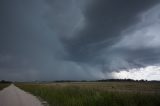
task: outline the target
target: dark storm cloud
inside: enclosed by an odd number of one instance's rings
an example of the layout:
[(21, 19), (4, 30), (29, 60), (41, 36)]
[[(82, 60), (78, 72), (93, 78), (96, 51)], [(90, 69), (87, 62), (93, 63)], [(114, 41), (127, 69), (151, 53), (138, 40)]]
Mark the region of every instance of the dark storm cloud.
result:
[[(43, 80), (76, 79), (89, 79), (110, 78), (110, 76), (105, 75), (102, 73), (125, 68), (137, 67), (154, 64), (158, 62), (158, 55), (160, 52), (154, 49), (156, 48), (142, 47), (138, 46), (147, 44), (136, 44), (134, 40), (139, 39), (131, 32), (123, 34), (122, 32), (142, 21), (139, 16), (141, 14), (155, 6), (158, 0), (87, 0), (89, 1), (84, 0), (80, 1), (76, 0), (30, 0), (26, 1), (20, 0), (1, 0), (0, 3), (0, 79), (23, 80)], [(126, 36), (133, 36), (134, 41), (130, 41)], [(137, 31), (136, 27), (132, 29), (133, 33)], [(152, 45), (158, 47), (159, 47), (157, 42)], [(136, 49), (129, 49), (135, 45)], [(128, 46), (124, 44), (129, 41)], [(150, 60), (150, 63), (145, 61)]]
[[(157, 5), (140, 15), (141, 20), (137, 24), (130, 27), (125, 31), (123, 33), (124, 37), (123, 35), (122, 39), (112, 46), (112, 55), (121, 59), (127, 63), (127, 64), (129, 63), (128, 67), (126, 66), (128, 65), (120, 65), (121, 67), (131, 68), (140, 67), (145, 67), (153, 65), (158, 65), (159, 67), (160, 59), (160, 45), (159, 41), (160, 39), (159, 35), (160, 21), (160, 16), (159, 18), (160, 13), (158, 10), (160, 9), (160, 5), (158, 3)], [(114, 61), (114, 63), (118, 63), (118, 62)], [(119, 62), (119, 64), (121, 64), (121, 62)], [(117, 66), (116, 68), (118, 69)]]
[[(0, 39), (1, 44), (0, 47), (0, 56), (1, 54), (0, 61), (0, 73), (1, 71), (0, 78), (3, 79), (30, 80), (43, 80), (66, 79), (79, 79), (83, 78), (87, 79), (86, 73), (77, 63), (70, 61), (66, 61), (62, 58), (67, 55), (63, 44), (58, 37), (65, 36), (60, 33), (60, 29), (64, 31), (61, 32), (69, 33), (72, 26), (67, 31), (62, 29), (67, 28), (71, 21), (75, 22), (74, 19), (75, 18), (71, 19), (70, 15), (72, 15), (76, 12), (72, 11), (70, 12), (71, 9), (75, 10), (76, 9), (74, 4), (71, 5), (69, 4), (73, 2), (70, 0), (68, 4), (65, 5), (65, 3), (63, 0), (60, 4), (57, 0), (52, 4), (48, 3), (48, 1), (40, 0), (31, 1), (33, 0), (25, 1), (17, 0), (13, 1), (0, 1), (1, 6), (1, 16), (0, 24), (1, 22)], [(60, 5), (54, 5), (54, 3), (58, 4)], [(64, 24), (65, 20), (67, 25)], [(91, 75), (88, 79), (92, 78)], [(69, 15), (67, 17), (67, 14), (71, 14)]]
[(121, 38), (121, 31), (128, 27), (129, 26), (138, 22), (138, 20), (139, 20), (137, 15), (144, 11), (145, 11), (158, 1), (152, 0), (154, 1), (148, 0), (133, 0), (135, 1), (127, 0), (118, 0), (120, 1), (114, 0), (102, 0), (100, 1), (96, 0), (91, 4), (83, 11), (85, 19), (85, 24), (82, 30), (78, 32), (76, 36), (68, 41), (69, 43), (69, 50), (71, 54), (71, 59), (83, 61), (83, 60), (87, 60), (92, 58), (98, 53), (94, 51), (98, 51), (103, 48), (111, 45)]
[[(1, 5), (3, 5), (1, 11), (1, 15), (3, 16), (1, 20), (1, 40), (0, 38), (1, 43), (0, 50), (1, 48), (1, 53), (2, 57), (8, 56), (12, 57), (11, 59), (5, 62), (5, 61), (0, 64), (4, 66), (2, 67), (1, 68), (1, 72), (6, 71), (6, 70), (10, 71), (10, 74), (16, 73), (12, 70), (17, 69), (15, 70), (19, 71), (19, 76), (21, 76), (21, 73), (26, 72), (26, 74), (30, 70), (36, 70), (37, 73), (41, 73), (41, 74), (40, 78), (43, 74), (43, 70), (51, 71), (52, 67), (53, 67), (55, 58), (57, 58), (62, 54), (64, 53), (62, 45), (59, 41), (55, 34), (46, 24), (46, 22), (43, 16), (45, 12), (45, 6), (47, 6), (44, 1), (1, 1)], [(23, 62), (25, 62), (25, 66), (22, 65)], [(3, 72), (1, 76), (3, 75), (4, 77)], [(16, 76), (15, 76), (13, 77), (15, 77), (20, 78)], [(12, 69), (10, 68), (12, 65)], [(28, 77), (24, 77), (24, 79), (26, 78)]]

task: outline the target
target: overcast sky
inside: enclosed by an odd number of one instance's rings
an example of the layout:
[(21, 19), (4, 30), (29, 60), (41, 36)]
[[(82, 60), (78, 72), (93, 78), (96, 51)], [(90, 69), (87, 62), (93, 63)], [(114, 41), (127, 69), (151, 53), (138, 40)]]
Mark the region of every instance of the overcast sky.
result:
[(41, 80), (91, 80), (107, 78), (130, 78), (137, 79), (160, 80), (160, 5), (160, 0), (0, 0), (0, 79), (24, 81)]

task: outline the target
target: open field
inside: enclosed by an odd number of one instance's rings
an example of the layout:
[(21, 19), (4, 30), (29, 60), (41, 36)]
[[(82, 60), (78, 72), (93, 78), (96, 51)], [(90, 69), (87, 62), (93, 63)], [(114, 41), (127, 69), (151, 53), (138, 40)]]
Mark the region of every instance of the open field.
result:
[(40, 84), (17, 84), (16, 86), (20, 87), (20, 88), (40, 97), (46, 101), (51, 105), (49, 106), (160, 106), (160, 83), (142, 82), (87, 82), (79, 83), (75, 82), (77, 83), (60, 83)]

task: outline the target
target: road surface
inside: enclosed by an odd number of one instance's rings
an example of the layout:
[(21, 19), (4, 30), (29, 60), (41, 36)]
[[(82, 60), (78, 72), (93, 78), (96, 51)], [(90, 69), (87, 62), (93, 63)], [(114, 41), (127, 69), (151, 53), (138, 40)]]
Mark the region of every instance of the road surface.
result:
[(15, 86), (16, 85), (11, 84), (11, 85), (1, 91), (0, 92), (0, 106), (42, 106), (41, 102), (34, 96), (28, 93), (27, 93), (24, 91)]

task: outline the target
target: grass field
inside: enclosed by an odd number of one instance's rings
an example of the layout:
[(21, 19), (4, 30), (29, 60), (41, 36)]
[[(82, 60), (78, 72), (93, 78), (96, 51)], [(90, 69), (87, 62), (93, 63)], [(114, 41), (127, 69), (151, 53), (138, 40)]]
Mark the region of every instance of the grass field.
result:
[(62, 83), (42, 84), (17, 84), (18, 87), (31, 93), (42, 98), (43, 100), (47, 101), (50, 105), (51, 106), (160, 106), (160, 83), (139, 82), (102, 82), (104, 83), (98, 82), (86, 82), (84, 83)]
[(9, 85), (10, 84), (4, 84), (0, 83), (0, 90), (1, 90)]

